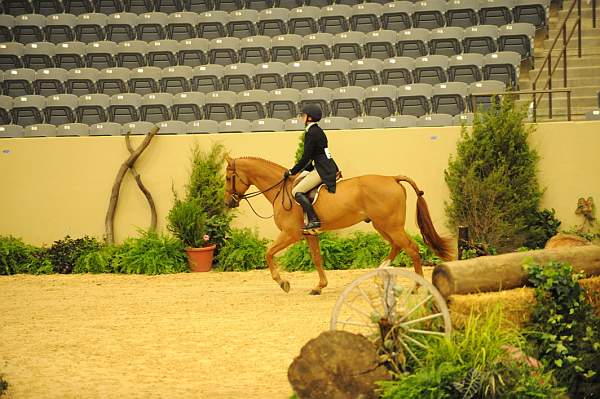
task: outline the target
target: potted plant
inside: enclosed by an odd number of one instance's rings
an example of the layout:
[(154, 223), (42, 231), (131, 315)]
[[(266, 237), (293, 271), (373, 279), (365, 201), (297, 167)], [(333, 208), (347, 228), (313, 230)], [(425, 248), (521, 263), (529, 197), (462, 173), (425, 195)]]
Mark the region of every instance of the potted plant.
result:
[(168, 230), (184, 243), (188, 257), (188, 263), (191, 271), (198, 272), (205, 272), (211, 270), (214, 253), (216, 246), (211, 240), (211, 238), (207, 233), (207, 215), (199, 198), (189, 198), (182, 200), (175, 195), (174, 207), (170, 210), (168, 217)]

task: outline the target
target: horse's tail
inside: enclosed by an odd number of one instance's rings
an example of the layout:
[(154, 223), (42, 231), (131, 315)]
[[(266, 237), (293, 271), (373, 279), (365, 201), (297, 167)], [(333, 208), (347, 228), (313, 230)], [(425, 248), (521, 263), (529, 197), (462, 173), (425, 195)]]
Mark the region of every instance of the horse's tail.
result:
[(395, 177), (396, 182), (404, 181), (410, 184), (417, 194), (417, 222), (425, 243), (441, 258), (444, 260), (451, 260), (453, 256), (453, 248), (451, 239), (439, 236), (432, 222), (426, 201), (423, 196), (424, 192), (420, 190), (412, 178), (400, 175)]

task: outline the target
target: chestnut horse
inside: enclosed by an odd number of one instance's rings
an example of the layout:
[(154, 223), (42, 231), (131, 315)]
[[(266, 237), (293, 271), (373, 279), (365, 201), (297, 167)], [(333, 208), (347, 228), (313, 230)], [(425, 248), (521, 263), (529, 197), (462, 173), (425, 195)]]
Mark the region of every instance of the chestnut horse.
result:
[[(321, 190), (314, 208), (321, 220), (321, 231), (342, 229), (364, 221), (371, 221), (374, 227), (391, 245), (391, 252), (383, 263), (388, 266), (402, 249), (411, 257), (416, 273), (423, 275), (420, 256), (417, 245), (404, 230), (406, 207), (406, 190), (399, 182), (404, 181), (410, 184), (417, 194), (417, 223), (426, 244), (442, 259), (449, 260), (452, 255), (451, 243), (449, 239), (440, 237), (433, 226), (423, 193), (412, 179), (402, 176), (365, 175), (339, 181), (335, 195), (325, 189)], [(280, 233), (266, 253), (266, 261), (273, 278), (286, 293), (290, 288), (289, 282), (281, 278), (274, 257), (280, 251), (303, 238), (307, 239), (311, 255), (319, 275), (319, 283), (310, 293), (314, 295), (320, 294), (322, 289), (327, 286), (327, 279), (324, 272), (318, 237), (314, 235), (303, 235), (303, 210), (292, 198), (291, 191), (295, 175), (284, 181), (283, 176), (285, 168), (270, 161), (253, 157), (246, 157), (234, 159), (226, 157), (227, 163), (225, 200), (230, 209), (239, 206), (239, 201), (263, 194), (272, 205), (274, 218)], [(260, 190), (246, 195), (250, 186), (255, 186)]]

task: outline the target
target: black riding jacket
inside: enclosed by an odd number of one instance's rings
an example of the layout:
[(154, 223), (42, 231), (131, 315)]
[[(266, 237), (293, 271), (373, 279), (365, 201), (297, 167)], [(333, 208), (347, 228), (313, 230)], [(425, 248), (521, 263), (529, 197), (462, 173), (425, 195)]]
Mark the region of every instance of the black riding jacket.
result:
[(336, 175), (339, 170), (337, 165), (331, 156), (328, 149), (328, 141), (326, 135), (318, 125), (314, 124), (305, 132), (304, 149), (303, 156), (289, 172), (293, 175), (303, 170), (311, 171), (316, 168), (319, 175), (327, 187), (329, 192), (334, 193), (336, 190)]

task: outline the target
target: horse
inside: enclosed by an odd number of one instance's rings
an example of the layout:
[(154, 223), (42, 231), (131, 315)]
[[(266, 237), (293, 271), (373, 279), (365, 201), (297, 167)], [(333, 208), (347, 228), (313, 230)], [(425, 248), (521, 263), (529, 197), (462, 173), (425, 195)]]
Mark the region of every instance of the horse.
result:
[[(321, 231), (329, 231), (345, 228), (361, 222), (370, 221), (377, 232), (391, 244), (391, 251), (381, 266), (388, 266), (402, 249), (412, 260), (415, 272), (423, 276), (421, 261), (417, 244), (413, 240), (404, 230), (406, 209), (406, 190), (400, 182), (407, 182), (417, 194), (417, 223), (426, 245), (444, 260), (451, 260), (453, 252), (450, 238), (440, 238), (433, 225), (424, 195), (413, 180), (405, 176), (364, 175), (339, 181), (334, 195), (326, 190), (320, 190), (315, 209), (321, 220)], [(226, 155), (227, 166), (225, 180), (225, 202), (229, 208), (238, 207), (241, 200), (263, 194), (272, 205), (274, 221), (280, 232), (276, 239), (266, 252), (266, 261), (272, 277), (286, 293), (290, 290), (289, 282), (281, 278), (274, 257), (277, 253), (303, 238), (307, 240), (313, 262), (316, 267), (319, 277), (319, 284), (309, 292), (313, 295), (319, 295), (328, 283), (324, 272), (318, 236), (303, 234), (302, 228), (304, 215), (301, 206), (292, 199), (291, 191), (295, 175), (287, 179), (283, 178), (285, 168), (273, 162), (258, 157), (244, 157), (233, 159)], [(246, 194), (250, 186), (255, 186), (259, 191)]]

